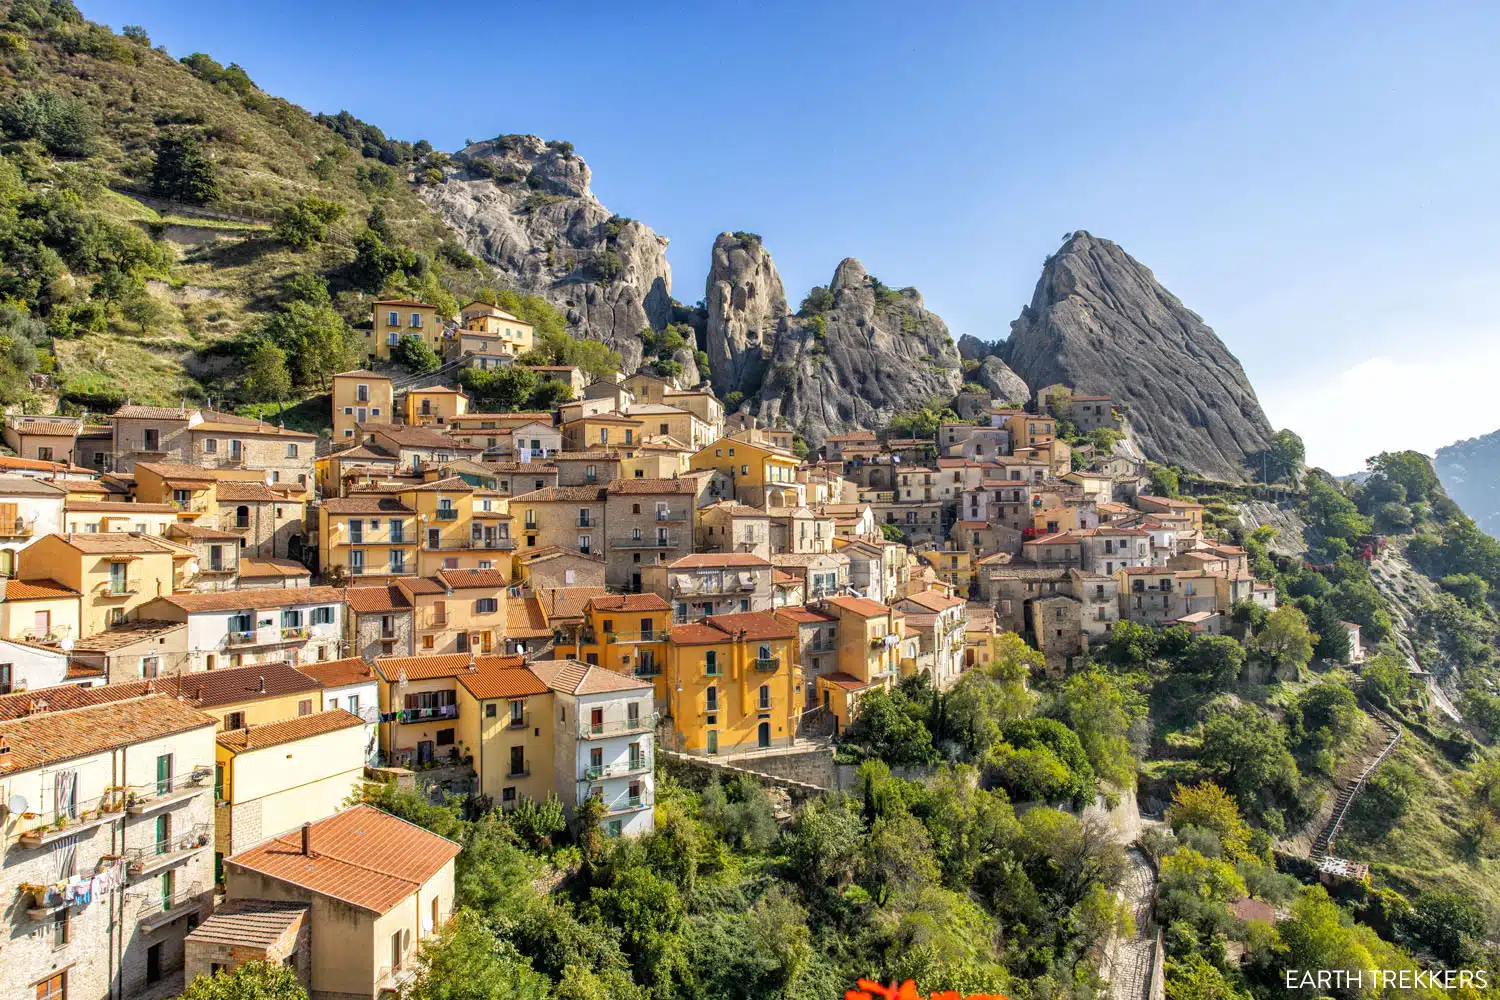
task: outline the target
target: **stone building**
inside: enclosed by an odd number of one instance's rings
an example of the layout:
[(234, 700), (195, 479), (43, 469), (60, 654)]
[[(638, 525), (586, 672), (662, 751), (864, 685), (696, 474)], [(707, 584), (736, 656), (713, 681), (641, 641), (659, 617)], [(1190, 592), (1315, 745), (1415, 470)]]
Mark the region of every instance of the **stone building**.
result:
[(414, 613), (411, 601), (402, 589), (395, 585), (349, 587), (343, 592), (347, 607), (345, 631), (348, 655), (372, 660), (378, 656), (414, 656)]
[(664, 565), (692, 552), (695, 481), (687, 479), (617, 479), (608, 484), (606, 502), (607, 539), (605, 549), (606, 585), (641, 592), (642, 574), (646, 567), (658, 564)]

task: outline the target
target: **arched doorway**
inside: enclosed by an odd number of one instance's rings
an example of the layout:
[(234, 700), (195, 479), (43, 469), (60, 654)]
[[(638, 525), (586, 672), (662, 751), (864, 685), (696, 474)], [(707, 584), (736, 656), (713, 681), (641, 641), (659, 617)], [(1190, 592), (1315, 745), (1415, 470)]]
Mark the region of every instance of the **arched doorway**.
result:
[(771, 731), (769, 722), (761, 722), (758, 726), (758, 747), (763, 748), (769, 748), (771, 744)]

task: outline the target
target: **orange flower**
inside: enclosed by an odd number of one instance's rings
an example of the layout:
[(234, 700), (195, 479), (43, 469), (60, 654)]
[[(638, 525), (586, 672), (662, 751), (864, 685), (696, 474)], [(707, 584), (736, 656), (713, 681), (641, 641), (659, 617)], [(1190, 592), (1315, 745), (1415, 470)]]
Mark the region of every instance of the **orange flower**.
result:
[[(898, 985), (885, 986), (873, 980), (859, 979), (856, 989), (846, 991), (844, 1000), (922, 1000), (916, 989), (914, 981), (908, 980)], [(930, 1000), (1009, 1000), (1003, 994), (972, 994), (961, 998), (957, 991), (936, 991), (930, 995)]]

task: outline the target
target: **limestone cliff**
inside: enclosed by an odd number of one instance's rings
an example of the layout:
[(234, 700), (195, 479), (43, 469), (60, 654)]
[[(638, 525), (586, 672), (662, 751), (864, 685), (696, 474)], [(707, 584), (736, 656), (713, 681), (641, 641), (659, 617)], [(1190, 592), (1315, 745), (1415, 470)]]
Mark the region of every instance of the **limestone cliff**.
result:
[(498, 269), (502, 279), (518, 290), (542, 295), (564, 312), (575, 334), (602, 341), (619, 351), (629, 371), (641, 361), (640, 330), (664, 327), (671, 315), (671, 278), (665, 252), (668, 241), (638, 221), (616, 217), (591, 193), (589, 168), (568, 143), (546, 142), (535, 136), (503, 136), (470, 145), (457, 153), (443, 183), (422, 188), (424, 198), (437, 209), (467, 248)]
[(1148, 458), (1212, 477), (1234, 480), (1246, 479), (1246, 464), (1267, 447), (1272, 430), (1239, 363), (1206, 323), (1157, 282), (1151, 272), (1113, 243), (1079, 231), (1047, 261), (1031, 302), (1013, 324), (1004, 360), (1034, 389), (1062, 381), (1082, 392), (1111, 395), (1124, 406), (1137, 444)]
[(752, 396), (762, 384), (766, 362), (774, 353), (777, 339), (786, 325), (790, 314), (783, 284), (770, 255), (757, 235), (745, 233), (721, 233), (714, 243), (704, 299), (706, 314), (705, 346), (714, 390), (722, 398), (735, 390)]
[(827, 309), (809, 316), (794, 318), (777, 340), (760, 394), (760, 417), (773, 424), (783, 420), (799, 430), (815, 448), (829, 435), (857, 429), (883, 429), (895, 412), (919, 408), (935, 401), (943, 406), (956, 394), (962, 383), (959, 354), (942, 319), (926, 310), (916, 289), (891, 290), (871, 277), (859, 261), (849, 257), (839, 264), (827, 294)]

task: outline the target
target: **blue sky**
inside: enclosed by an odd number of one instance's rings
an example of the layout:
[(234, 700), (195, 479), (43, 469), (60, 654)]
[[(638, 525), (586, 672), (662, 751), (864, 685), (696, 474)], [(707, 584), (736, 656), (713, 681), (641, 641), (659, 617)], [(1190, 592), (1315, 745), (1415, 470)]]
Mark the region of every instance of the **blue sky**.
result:
[(1302, 433), (1312, 461), (1346, 473), (1379, 448), (1434, 447), (1500, 427), (1500, 243), (1494, 237), (1500, 217), (1500, 8), (1478, 4), (1292, 3), (1165, 5), (1118, 3), (737, 3), (306, 3), (204, 4), (199, 0), (81, 0), (86, 16), (116, 26), (140, 22), (177, 57), (196, 51), (242, 64), (261, 87), (317, 111), (348, 110), (399, 138), (426, 138), (442, 149), (509, 131), (569, 139), (590, 164), (601, 201), (670, 237), (675, 297), (690, 303), (702, 297), (710, 244), (720, 230), (759, 231), (795, 300), (853, 255), (889, 285), (916, 285), (954, 333), (1003, 338), (1063, 233), (1082, 228), (1118, 242), (1213, 326), (1244, 364), (1273, 423)]

